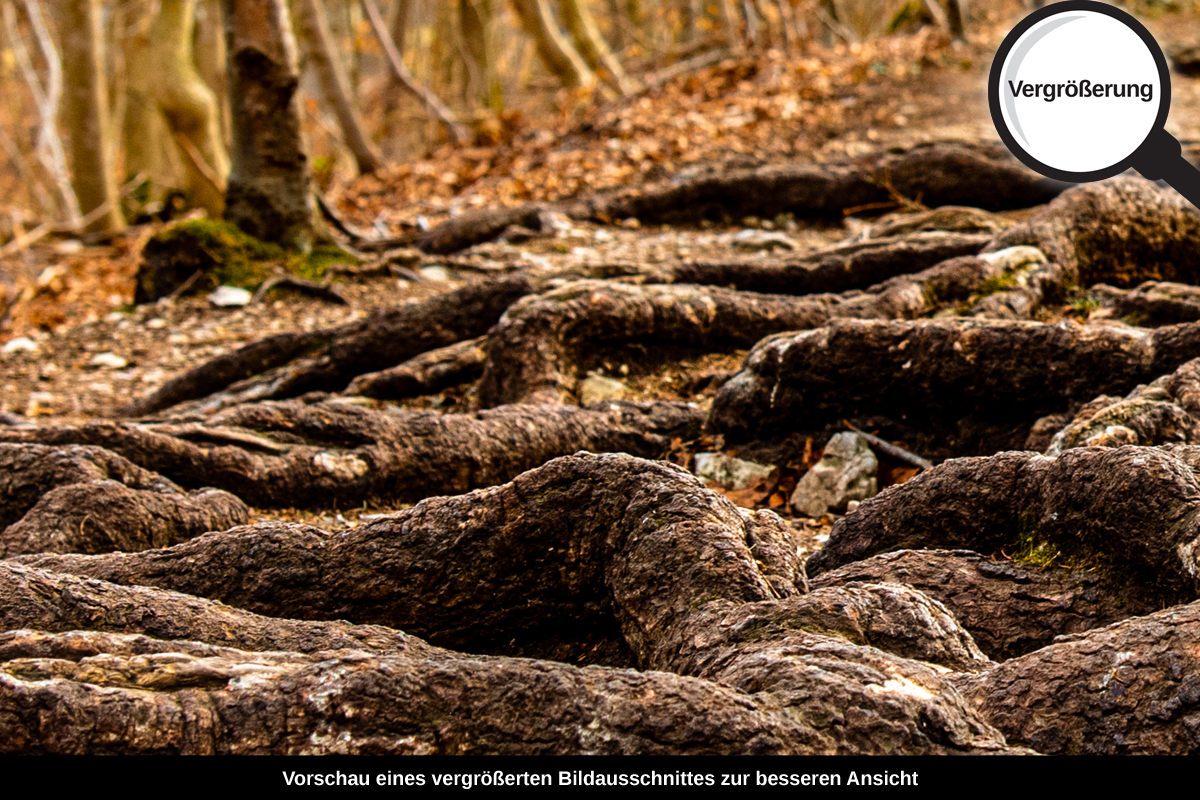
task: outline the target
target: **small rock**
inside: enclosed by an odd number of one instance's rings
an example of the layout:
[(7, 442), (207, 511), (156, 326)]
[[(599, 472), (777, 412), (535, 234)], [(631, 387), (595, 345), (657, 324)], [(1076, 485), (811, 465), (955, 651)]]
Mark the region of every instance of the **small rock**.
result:
[(146, 322), (146, 327), (150, 329), (161, 329), (166, 327), (167, 323), (165, 319), (158, 317), (150, 320)]
[(128, 360), (118, 355), (111, 352), (106, 351), (95, 355), (89, 362), (90, 366), (101, 367), (107, 367), (115, 369), (122, 369), (129, 365)]
[(618, 400), (623, 398), (627, 391), (626, 385), (618, 380), (595, 373), (591, 373), (580, 383), (579, 392), (581, 405), (586, 406), (592, 403), (608, 400)]
[(500, 240), (513, 244), (523, 243), (544, 235), (543, 234), (518, 225), (509, 225), (500, 236)]
[(246, 290), (238, 287), (223, 285), (208, 295), (209, 302), (218, 307), (243, 307), (249, 304), (253, 294)]
[(573, 227), (571, 221), (566, 215), (560, 212), (548, 210), (541, 210), (538, 214), (539, 231), (544, 234), (566, 235), (570, 233)]
[(751, 252), (768, 251), (776, 249), (796, 250), (800, 247), (796, 241), (782, 232), (751, 229), (746, 229), (735, 235), (732, 243), (735, 248)]
[(713, 482), (733, 491), (741, 491), (752, 487), (757, 481), (767, 478), (775, 467), (735, 458), (719, 452), (702, 452), (695, 455), (695, 474), (703, 480)]
[(630, 217), (625, 219), (621, 223), (621, 227), (628, 229), (635, 230), (640, 229), (641, 225), (640, 220), (635, 217)]
[(17, 337), (8, 341), (2, 348), (2, 352), (6, 354), (16, 352), (36, 352), (38, 348), (37, 344), (32, 340), (26, 337)]
[(821, 460), (806, 473), (798, 483), (790, 501), (794, 511), (810, 517), (819, 517), (831, 511), (840, 512), (845, 510), (850, 502), (864, 500), (876, 494), (878, 461), (866, 443), (852, 432), (843, 432), (832, 437), (826, 445)]
[(420, 274), (428, 280), (438, 282), (446, 282), (450, 280), (449, 272), (443, 267), (438, 265), (428, 265), (419, 269)]

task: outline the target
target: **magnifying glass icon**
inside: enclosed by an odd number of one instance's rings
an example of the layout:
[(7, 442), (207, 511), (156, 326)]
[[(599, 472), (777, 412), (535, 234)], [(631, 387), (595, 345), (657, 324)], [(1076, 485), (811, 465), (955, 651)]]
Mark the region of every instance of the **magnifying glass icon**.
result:
[(1180, 142), (1163, 129), (1170, 106), (1171, 86), (1166, 57), (1148, 30), (1129, 13), (1094, 0), (1069, 0), (1036, 10), (1020, 22), (1004, 40), (994, 60), (989, 79), (989, 102), (993, 120), (1004, 143), (1017, 158), (1036, 172), (1061, 181), (1078, 183), (1095, 181), (1118, 175), (1131, 167), (1150, 180), (1163, 180), (1200, 208), (1200, 172), (1182, 157)]

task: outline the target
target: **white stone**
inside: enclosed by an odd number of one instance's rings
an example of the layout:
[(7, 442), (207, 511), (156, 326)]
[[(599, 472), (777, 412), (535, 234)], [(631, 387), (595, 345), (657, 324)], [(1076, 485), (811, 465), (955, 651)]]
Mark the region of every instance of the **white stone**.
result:
[(580, 404), (586, 406), (600, 401), (621, 399), (627, 394), (627, 388), (625, 384), (618, 380), (594, 373), (590, 373), (581, 383), (579, 388)]
[(767, 478), (775, 467), (736, 458), (719, 452), (702, 452), (695, 455), (695, 474), (703, 480), (714, 482), (729, 490), (738, 491), (750, 488), (759, 480)]
[(97, 354), (90, 359), (89, 364), (96, 367), (106, 367), (116, 369), (123, 369), (130, 363), (124, 358), (114, 353), (106, 351)]
[(36, 352), (38, 348), (37, 344), (32, 340), (26, 337), (16, 337), (5, 343), (2, 349), (2, 353), (25, 352)]
[(218, 307), (242, 307), (248, 305), (252, 297), (251, 292), (238, 287), (223, 285), (208, 295), (209, 302)]
[(843, 512), (850, 502), (864, 500), (876, 495), (878, 462), (868, 445), (852, 432), (843, 432), (832, 437), (826, 445), (821, 460), (800, 479), (791, 498), (791, 506), (797, 513), (816, 518), (830, 512)]

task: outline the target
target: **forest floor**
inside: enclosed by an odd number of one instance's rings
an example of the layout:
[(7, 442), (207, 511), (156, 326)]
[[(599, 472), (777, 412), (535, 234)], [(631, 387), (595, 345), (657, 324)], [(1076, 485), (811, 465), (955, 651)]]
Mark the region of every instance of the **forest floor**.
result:
[[(936, 141), (999, 141), (987, 109), (986, 78), (994, 51), (1009, 24), (993, 18), (973, 31), (971, 44), (952, 42), (933, 29), (857, 45), (786, 55), (774, 50), (684, 74), (642, 94), (596, 106), (577, 105), (566, 95), (557, 118), (519, 120), (503, 144), (462, 148), (444, 146), (424, 158), (331, 190), (340, 212), (361, 228), (389, 236), (472, 208), (569, 197), (686, 176), (701, 167), (725, 170), (772, 163), (838, 160)], [(6, 259), (10, 304), (0, 343), (20, 340), (0, 354), (0, 411), (44, 422), (72, 422), (111, 417), (118, 407), (159, 388), (167, 379), (267, 334), (329, 327), (365, 317), (371, 308), (419, 301), (485, 275), (525, 268), (553, 274), (571, 266), (625, 261), (655, 264), (746, 255), (735, 240), (748, 226), (775, 228), (775, 221), (731, 220), (684, 226), (574, 222), (565, 230), (517, 244), (491, 241), (448, 258), (426, 257), (417, 271), (421, 281), (390, 277), (333, 279), (345, 306), (284, 290), (246, 307), (216, 308), (203, 296), (187, 296), (135, 307), (131, 302), (141, 248), (162, 224), (140, 226), (111, 242), (90, 247), (76, 239), (48, 239)], [(716, 386), (703, 376), (736, 371), (747, 350), (674, 359), (668, 354), (617, 354), (587, 367), (622, 379), (625, 399), (710, 403)], [(777, 221), (800, 252), (852, 239), (887, 208), (837, 219)], [(1186, 144), (1200, 146), (1200, 79), (1175, 76), (1169, 130)], [(1165, 48), (1200, 40), (1200, 21), (1188, 14), (1146, 20)], [(353, 521), (363, 509), (332, 509), (325, 513), (262, 511), (259, 518), (296, 518), (335, 528)], [(403, 402), (408, 407), (458, 411), (470, 404), (460, 388)], [(1014, 210), (1003, 215), (1015, 222), (1026, 215)]]
[[(1100, 672), (1118, 673), (1081, 644), (1078, 656), (1037, 658), (1056, 637), (1128, 620), (1112, 637), (1147, 638), (1138, 616), (1172, 606), (1162, 625), (1193, 639), (1189, 599), (1196, 489), (1190, 450), (1155, 450), (1156, 473), (1121, 450), (1080, 447), (1055, 460), (1028, 452), (1087, 444), (1190, 442), (1200, 439), (1200, 378), (1190, 373), (1188, 321), (1200, 318), (1200, 293), (1133, 297), (1143, 279), (1195, 282), (1194, 214), (1169, 193), (1115, 183), (1048, 207), (949, 211), (947, 227), (919, 227), (924, 200), (858, 177), (892, 199), (814, 219), (731, 215), (667, 225), (627, 216), (554, 216), (542, 231), (517, 230), (445, 256), (425, 253), (399, 272), (330, 272), (340, 303), (281, 289), (245, 306), (218, 308), (202, 293), (133, 306), (134, 281), (145, 243), (170, 223), (139, 226), (106, 243), (48, 237), (2, 260), (8, 308), (0, 339), (0, 455), (15, 463), (11, 507), (0, 502), (0, 566), (164, 588), (226, 603), (238, 624), (185, 615), (155, 590), (177, 637), (259, 651), (251, 668), (287, 672), (313, 653), (370, 641), (378, 658), (441, 659), (366, 629), (377, 622), (452, 649), (699, 676), (771, 706), (754, 659), (782, 664), (778, 697), (809, 696), (786, 681), (830, 681), (830, 710), (803, 714), (825, 736), (842, 706), (885, 702), (867, 722), (839, 720), (818, 747), (778, 714), (767, 724), (783, 752), (880, 752), (891, 734), (857, 733), (893, 713), (901, 752), (993, 751), (1014, 744), (1045, 752), (1106, 752), (1111, 742), (1078, 721), (1035, 723), (1007, 710), (1019, 661), (1038, 674), (1020, 685), (1055, 686), (1040, 670), (1072, 669), (1083, 700), (1066, 699), (1050, 713), (1089, 715)], [(992, 54), (1012, 20), (995, 17), (957, 44), (933, 29), (805, 54), (757, 53), (678, 76), (632, 97), (594, 106), (564, 94), (556, 117), (510, 120), (496, 142), (436, 149), (423, 158), (327, 191), (328, 201), (351, 227), (384, 239), (431, 230), (486, 209), (656, 191), (769, 167), (847, 170), (930, 143), (996, 144), (984, 86)], [(389, 401), (345, 391), (348, 380), (483, 336), (438, 298), (473, 309), (472, 288), (524, 281), (489, 337), (488, 362), (444, 390)], [(879, 489), (908, 482), (921, 472), (912, 455), (948, 462), (844, 515), (808, 516), (790, 508), (791, 491), (848, 418), (881, 436)], [(272, 363), (243, 396), (233, 379), (127, 423), (119, 409), (267, 335), (338, 329), (332, 341)], [(737, 281), (821, 251), (847, 260), (832, 289), (754, 295)], [(575, 451), (655, 456), (695, 472), (697, 451), (718, 451), (774, 466), (770, 476), (737, 488), (708, 483), (717, 498), (663, 464)], [(969, 247), (917, 267), (892, 263), (886, 279), (848, 280), (855, 246), (913, 247), (937, 238)], [(362, 366), (408, 312), (445, 338), (384, 365)], [(1200, 155), (1200, 79), (1175, 76), (1169, 130)], [(138, 546), (68, 548), (124, 509), (151, 533)], [(941, 163), (968, 163), (1032, 192), (1033, 177), (974, 148), (950, 148)], [(1184, 723), (1147, 723), (1143, 753), (1200, 749)], [(1166, 14), (1146, 21), (1166, 48), (1200, 41), (1195, 15)], [(461, 666), (466, 679), (501, 685), (559, 665), (510, 667), (499, 659)], [(795, 678), (794, 639), (847, 666)], [(1159, 659), (1146, 671), (1144, 698), (1188, 671)], [(81, 445), (51, 478), (40, 473), (41, 445)], [(734, 264), (731, 280), (672, 280), (700, 263)], [(1195, 313), (1181, 320), (1128, 316), (1119, 323), (1113, 304), (1138, 300), (1152, 313)], [(705, 749), (726, 727), (715, 711), (695, 738)], [(413, 752), (456, 752), (439, 728), (435, 744), (404, 740)], [(543, 753), (541, 731), (516, 711), (513, 726)], [(22, 681), (67, 666), (19, 659)], [(1121, 262), (1106, 235), (1124, 225), (1132, 257)], [(511, 554), (491, 541), (490, 514), (504, 518)], [(582, 400), (584, 376), (597, 378), (609, 406)], [(504, 751), (473, 732), (457, 751)], [(1158, 699), (1129, 726), (1173, 715)], [(913, 563), (885, 559), (902, 548), (930, 548)], [(647, 326), (679, 336), (670, 345), (638, 334)], [(271, 395), (289, 373), (307, 390)], [(125, 659), (127, 644), (112, 640), (95, 651)], [(299, 617), (332, 621), (327, 628), (287, 628)], [(118, 475), (133, 499), (107, 501)], [(1150, 527), (1168, 544), (1157, 549), (1139, 544)], [(850, 336), (842, 357), (820, 337)], [(726, 530), (741, 550), (720, 559)], [(953, 606), (964, 626), (920, 592)], [(892, 677), (860, 679), (864, 663)], [(618, 676), (601, 691), (626, 697)], [(93, 630), (146, 632), (109, 622)], [(17, 640), (17, 656), (43, 645)]]

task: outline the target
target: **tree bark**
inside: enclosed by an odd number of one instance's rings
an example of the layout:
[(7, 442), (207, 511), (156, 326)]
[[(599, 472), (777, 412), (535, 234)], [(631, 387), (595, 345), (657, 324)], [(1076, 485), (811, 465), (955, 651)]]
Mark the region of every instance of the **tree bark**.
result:
[(195, 67), (193, 41), (195, 29), (196, 0), (162, 0), (159, 12), (150, 29), (152, 61), (138, 65), (137, 69), (151, 69), (154, 97), (180, 152), (180, 158), (188, 176), (188, 189), (195, 204), (205, 209), (211, 218), (223, 216), (230, 165), (221, 132), (220, 111), (216, 94), (204, 81)]
[(113, 158), (115, 152), (107, 86), (101, 0), (69, 0), (63, 4), (63, 70), (65, 87), (62, 110), (63, 118), (70, 131), (70, 148), (74, 190), (82, 212), (87, 214), (103, 206), (107, 210), (88, 226), (91, 231), (117, 232), (124, 229)]
[(715, 398), (709, 425), (733, 442), (779, 439), (792, 431), (825, 438), (847, 417), (862, 427), (882, 429), (885, 438), (899, 439), (929, 457), (944, 458), (1022, 448), (1037, 418), (1074, 408), (1105, 392), (1124, 392), (1170, 372), (1200, 354), (1200, 326), (1193, 324), (1166, 327), (1151, 332), (1117, 326), (1080, 326), (1071, 322), (1054, 325), (1034, 322), (949, 319), (917, 322), (835, 321), (820, 329), (766, 339), (752, 350), (740, 372), (722, 387)]
[(303, 250), (309, 250), (322, 233), (300, 127), (298, 54), (285, 0), (222, 0), (227, 45), (233, 138), (232, 165), (226, 196), (226, 217), (252, 236)]

